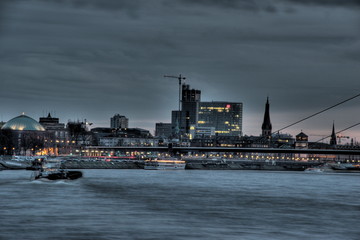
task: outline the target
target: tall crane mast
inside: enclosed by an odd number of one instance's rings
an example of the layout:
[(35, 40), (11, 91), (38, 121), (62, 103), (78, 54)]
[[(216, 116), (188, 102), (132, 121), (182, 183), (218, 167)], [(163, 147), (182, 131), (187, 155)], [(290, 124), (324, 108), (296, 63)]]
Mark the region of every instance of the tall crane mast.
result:
[(181, 90), (182, 80), (186, 81), (184, 80), (187, 78), (183, 77), (180, 73), (179, 76), (169, 75), (164, 75), (165, 78), (173, 78), (178, 79), (179, 83), (179, 104), (178, 102), (179, 106), (178, 119), (179, 135), (179, 139), (181, 139), (181, 114), (182, 116), (181, 109)]
[(165, 78), (174, 78), (178, 79), (179, 83), (179, 113), (181, 110), (181, 90), (182, 80), (184, 80), (187, 78), (183, 77), (180, 73), (179, 76), (168, 75), (164, 75)]

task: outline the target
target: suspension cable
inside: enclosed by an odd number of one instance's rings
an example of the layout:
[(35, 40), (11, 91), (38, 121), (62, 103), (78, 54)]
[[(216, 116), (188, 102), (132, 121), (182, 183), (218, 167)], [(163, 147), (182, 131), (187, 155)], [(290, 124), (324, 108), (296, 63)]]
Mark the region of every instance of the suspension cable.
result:
[(336, 107), (351, 100), (360, 96), (360, 94), (358, 94), (354, 96), (336, 104), (329, 107), (325, 109), (315, 113), (309, 116), (297, 121), (296, 122), (286, 126), (278, 130), (273, 132), (274, 133), (279, 132), (285, 129), (297, 124), (310, 118), (320, 114), (326, 111)]
[[(334, 134), (337, 134), (347, 130), (354, 127), (358, 125), (360, 125), (360, 121), (359, 123), (353, 125), (337, 132)], [(331, 135), (324, 137), (317, 141), (315, 143), (319, 142), (327, 138), (331, 137)]]

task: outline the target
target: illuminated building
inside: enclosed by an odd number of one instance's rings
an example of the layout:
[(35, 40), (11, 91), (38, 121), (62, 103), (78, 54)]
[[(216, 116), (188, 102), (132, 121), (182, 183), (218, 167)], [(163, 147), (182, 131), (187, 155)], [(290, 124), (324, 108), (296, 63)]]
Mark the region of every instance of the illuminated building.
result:
[(200, 105), (201, 95), (201, 91), (199, 90), (194, 89), (190, 89), (190, 86), (184, 84), (182, 87), (182, 110), (181, 129), (184, 129), (186, 133), (189, 133), (190, 127), (190, 125), (196, 125), (198, 121), (198, 114)]
[(201, 102), (200, 105), (198, 125), (200, 127), (215, 127), (215, 134), (219, 136), (242, 136), (242, 114), (243, 104), (238, 102), (226, 102), (214, 101), (212, 102)]
[(24, 114), (21, 115), (16, 117), (8, 121), (2, 128), (3, 129), (7, 129), (17, 131), (37, 131), (41, 132), (45, 131), (45, 128), (38, 122), (32, 118), (27, 116)]
[(38, 122), (32, 118), (23, 114), (10, 120), (2, 126), (1, 131), (1, 137), (7, 140), (1, 143), (1, 147), (6, 150), (6, 154), (33, 154), (37, 152), (43, 148), (44, 140), (46, 131), (44, 127)]
[(128, 128), (128, 118), (127, 118), (124, 116), (118, 115), (120, 114), (115, 114), (110, 120), (110, 127), (113, 128)]
[(59, 118), (56, 118), (52, 117), (50, 113), (49, 113), (47, 117), (40, 117), (39, 119), (39, 123), (45, 128), (47, 132), (51, 132), (55, 135), (53, 136), (59, 140), (66, 140), (67, 138), (67, 131), (65, 128), (65, 124), (63, 123), (59, 123)]
[(308, 141), (308, 136), (304, 133), (302, 132), (297, 135), (296, 134), (295, 148), (298, 149), (307, 149), (309, 144)]
[(90, 130), (94, 139), (95, 145), (102, 146), (110, 147), (121, 146), (156, 146), (158, 142), (158, 139), (154, 139), (149, 131), (144, 129), (138, 128), (126, 128), (121, 129), (101, 128), (94, 128)]
[(201, 91), (194, 89), (190, 89), (190, 85), (184, 84), (182, 85), (181, 104), (181, 111), (172, 111), (172, 131), (175, 136), (180, 134), (181, 135), (185, 133), (189, 133), (190, 129), (190, 125), (196, 125), (198, 121), (198, 115), (201, 97)]
[(192, 139), (198, 137), (211, 137), (215, 135), (215, 128), (213, 127), (200, 127), (195, 125), (191, 125), (190, 128), (190, 139)]
[(45, 128), (46, 132), (46, 142), (45, 146), (48, 150), (47, 154), (54, 155), (63, 154), (67, 153), (67, 148), (66, 150), (67, 142), (69, 139), (68, 135), (68, 131), (65, 127), (65, 123), (59, 123), (59, 118), (56, 118), (52, 117), (50, 113), (49, 113), (47, 117), (40, 117), (39, 119), (39, 123)]

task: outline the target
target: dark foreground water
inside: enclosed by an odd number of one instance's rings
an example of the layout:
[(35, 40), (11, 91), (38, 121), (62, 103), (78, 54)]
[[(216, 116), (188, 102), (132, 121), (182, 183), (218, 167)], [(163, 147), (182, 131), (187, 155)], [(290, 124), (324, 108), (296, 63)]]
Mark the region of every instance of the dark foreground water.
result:
[(82, 239), (86, 240), (119, 239), (284, 239), (360, 239), (360, 174), (321, 173), (311, 174), (300, 172), (232, 171), (159, 171), (133, 170), (84, 170), (84, 178), (76, 181), (43, 182), (29, 181), (31, 171), (0, 171), (0, 239)]

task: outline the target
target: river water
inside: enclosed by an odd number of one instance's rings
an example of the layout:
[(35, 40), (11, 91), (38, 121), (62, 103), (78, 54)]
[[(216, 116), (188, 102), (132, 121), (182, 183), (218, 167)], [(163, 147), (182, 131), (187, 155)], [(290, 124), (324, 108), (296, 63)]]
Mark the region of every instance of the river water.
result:
[(303, 172), (237, 171), (198, 170), (162, 171), (132, 170), (83, 170), (84, 178), (73, 181), (59, 181), (55, 182), (29, 181), (31, 171), (0, 171), (0, 239), (80, 239), (89, 240), (118, 239), (266, 239), (360, 239), (360, 174), (344, 173), (325, 173), (311, 174)]

